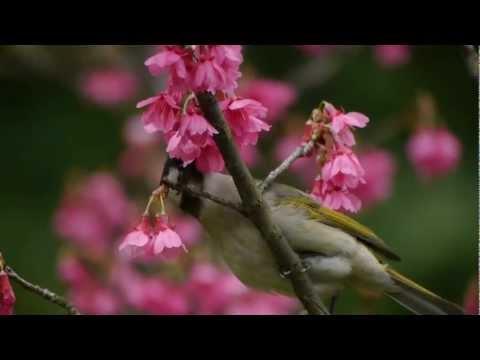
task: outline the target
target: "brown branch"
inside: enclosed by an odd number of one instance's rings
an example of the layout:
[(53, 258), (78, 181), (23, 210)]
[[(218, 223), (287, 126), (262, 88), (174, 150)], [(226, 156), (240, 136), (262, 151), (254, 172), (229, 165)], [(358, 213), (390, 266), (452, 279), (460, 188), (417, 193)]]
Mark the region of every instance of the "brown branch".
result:
[(296, 160), (307, 155), (312, 151), (315, 145), (315, 141), (312, 140), (300, 146), (277, 168), (270, 173), (264, 181), (260, 184), (259, 189), (261, 193), (268, 189), (277, 178), (284, 172), (290, 168)]
[(272, 220), (270, 208), (264, 204), (262, 196), (255, 184), (254, 180), (248, 169), (242, 160), (237, 148), (232, 140), (232, 134), (219, 108), (215, 97), (207, 91), (196, 95), (205, 117), (219, 133), (214, 139), (225, 161), (227, 168), (232, 176), (242, 200), (243, 206), (247, 215), (256, 226), (268, 244), (281, 270), (285, 270), (291, 281), (296, 295), (310, 314), (329, 314), (313, 288), (311, 280), (303, 263), (299, 257), (293, 250), (279, 229)]
[(5, 266), (4, 270), (11, 279), (20, 285), (27, 290), (38, 295), (43, 298), (67, 310), (70, 315), (81, 315), (79, 311), (65, 299), (49, 290), (41, 287), (38, 285), (33, 284), (23, 278), (18, 274), (9, 266)]
[(184, 192), (192, 196), (204, 198), (223, 206), (234, 210), (241, 213), (241, 214), (246, 215), (245, 211), (244, 211), (239, 204), (229, 201), (206, 192), (194, 189), (186, 185), (181, 185), (170, 181), (166, 179), (162, 179), (162, 183), (166, 185), (170, 188), (182, 192)]

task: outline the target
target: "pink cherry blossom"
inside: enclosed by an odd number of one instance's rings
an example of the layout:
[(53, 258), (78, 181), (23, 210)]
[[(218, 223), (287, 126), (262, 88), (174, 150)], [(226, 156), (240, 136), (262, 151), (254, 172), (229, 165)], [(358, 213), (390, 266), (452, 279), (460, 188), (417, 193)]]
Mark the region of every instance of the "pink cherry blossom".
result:
[(180, 115), (181, 109), (179, 103), (181, 99), (181, 94), (176, 92), (163, 92), (158, 95), (142, 101), (137, 104), (137, 108), (141, 108), (148, 107), (142, 117), (145, 131), (148, 133), (160, 132), (165, 133), (169, 133), (177, 128), (180, 120)]
[(478, 287), (478, 280), (474, 280), (469, 288), (464, 301), (464, 307), (466, 314), (473, 315), (479, 315), (479, 300), (480, 302)]
[(279, 295), (266, 293), (250, 290), (249, 292), (241, 296), (228, 306), (224, 313), (227, 315), (283, 315), (288, 314), (299, 308), (299, 304), (295, 299)]
[(238, 98), (233, 100), (226, 100), (221, 102), (220, 106), (224, 113), (227, 121), (231, 128), (234, 139), (240, 147), (251, 145), (256, 145), (260, 131), (269, 131), (272, 127), (261, 120), (266, 117), (268, 111), (262, 104), (255, 100)]
[(336, 152), (331, 157), (323, 166), (321, 173), (322, 180), (329, 182), (336, 187), (349, 188), (356, 188), (361, 183), (365, 183), (364, 176), (365, 172), (356, 155), (350, 150), (344, 147), (344, 149)]
[(16, 301), (15, 295), (8, 276), (6, 272), (0, 269), (0, 315), (13, 315), (14, 310), (14, 306)]
[(279, 81), (263, 79), (258, 79), (250, 81), (240, 88), (239, 95), (245, 98), (249, 98), (257, 101), (264, 105), (268, 110), (268, 115), (265, 120), (270, 123), (279, 119), (292, 104), (293, 104), (297, 97), (296, 89), (291, 85), (287, 83)]
[(339, 210), (344, 209), (351, 212), (358, 212), (362, 205), (361, 201), (357, 196), (350, 192), (347, 187), (340, 187), (329, 181), (325, 181), (318, 177), (315, 182), (312, 192), (312, 196), (322, 203), (322, 205), (333, 210)]
[(177, 216), (171, 221), (174, 225), (175, 230), (179, 235), (182, 239), (186, 246), (192, 246), (196, 244), (201, 240), (202, 234), (202, 227), (198, 221), (194, 218), (187, 216)]
[(216, 172), (220, 172), (224, 170), (225, 164), (222, 156), (218, 148), (211, 138), (206, 146), (204, 147), (200, 155), (196, 161), (196, 166), (198, 170), (204, 173)]
[(123, 102), (131, 100), (137, 92), (138, 88), (138, 81), (135, 75), (131, 71), (120, 69), (101, 69), (99, 70), (94, 70), (84, 75), (80, 83), (80, 90), (85, 97), (98, 105), (109, 106), (117, 105)]
[(181, 248), (186, 249), (180, 237), (171, 227), (166, 216), (158, 216), (154, 219), (147, 216), (143, 216), (140, 224), (131, 232), (125, 237), (119, 247), (120, 252), (130, 258), (145, 257), (151, 257), (159, 255), (165, 251), (170, 249)]
[(165, 72), (169, 72), (170, 78), (169, 83), (171, 87), (180, 90), (184, 90), (187, 84), (189, 75), (187, 71), (188, 64), (192, 61), (189, 52), (181, 46), (175, 45), (166, 45), (160, 48), (160, 52), (146, 60), (145, 65), (148, 67), (151, 74), (157, 76)]
[(113, 290), (96, 283), (93, 283), (88, 286), (78, 288), (74, 288), (69, 292), (69, 297), (73, 303), (79, 310), (82, 314), (99, 315), (115, 315), (121, 313), (123, 308), (123, 304), (121, 300)]
[(407, 154), (410, 161), (414, 166), (420, 177), (427, 179), (444, 175), (452, 171), (457, 167), (460, 160), (462, 150), (462, 146), (457, 137), (445, 128), (424, 128), (417, 131), (411, 138), (407, 144)]
[(362, 114), (357, 112), (353, 112), (345, 113), (342, 111), (337, 109), (332, 105), (328, 103), (325, 103), (325, 112), (329, 117), (331, 122), (330, 125), (333, 134), (337, 143), (350, 147), (355, 145), (355, 141), (354, 136), (352, 130), (354, 128), (365, 128), (369, 121), (368, 117)]
[(361, 183), (358, 187), (351, 191), (362, 200), (363, 205), (369, 206), (387, 199), (391, 194), (393, 178), (396, 170), (396, 165), (393, 157), (388, 151), (377, 149), (373, 149), (359, 155), (359, 160), (365, 171), (365, 183)]
[(409, 62), (411, 57), (411, 47), (407, 45), (377, 45), (374, 50), (377, 61), (384, 67), (391, 67), (400, 66), (405, 64)]

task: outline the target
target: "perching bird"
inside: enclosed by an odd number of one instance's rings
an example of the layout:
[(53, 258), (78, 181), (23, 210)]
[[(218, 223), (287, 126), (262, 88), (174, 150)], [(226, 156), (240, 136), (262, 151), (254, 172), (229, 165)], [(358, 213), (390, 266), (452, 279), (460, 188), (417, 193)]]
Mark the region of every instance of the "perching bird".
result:
[[(279, 227), (293, 249), (307, 265), (315, 290), (325, 303), (332, 301), (347, 287), (382, 292), (415, 314), (464, 314), (460, 307), (436, 295), (403, 276), (388, 266), (383, 260), (401, 260), (374, 232), (343, 214), (324, 208), (309, 195), (295, 188), (280, 184), (273, 184), (264, 194), (264, 199), (271, 208), (273, 219)], [(184, 192), (179, 200), (181, 209), (197, 218), (210, 236), (214, 250), (218, 251), (233, 273), (247, 286), (261, 290), (294, 296), (290, 280), (281, 274), (268, 246), (253, 223), (237, 211), (225, 207), (207, 199), (193, 196)], [(169, 159), (166, 164), (163, 176), (168, 182), (200, 190), (240, 205), (241, 199), (231, 176), (216, 173), (204, 175), (195, 170), (192, 165), (184, 169), (178, 161)]]

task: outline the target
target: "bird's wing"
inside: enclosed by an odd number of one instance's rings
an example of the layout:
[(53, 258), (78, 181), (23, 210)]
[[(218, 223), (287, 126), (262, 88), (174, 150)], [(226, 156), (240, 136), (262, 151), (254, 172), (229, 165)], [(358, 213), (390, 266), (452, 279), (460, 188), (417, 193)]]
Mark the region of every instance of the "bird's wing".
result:
[(379, 254), (384, 256), (389, 259), (394, 260), (400, 260), (400, 257), (380, 238), (371, 230), (347, 216), (343, 214), (323, 207), (308, 196), (296, 196), (294, 197), (287, 197), (281, 202), (287, 205), (306, 210), (309, 215), (312, 219), (333, 227), (341, 229), (353, 236), (370, 248)]

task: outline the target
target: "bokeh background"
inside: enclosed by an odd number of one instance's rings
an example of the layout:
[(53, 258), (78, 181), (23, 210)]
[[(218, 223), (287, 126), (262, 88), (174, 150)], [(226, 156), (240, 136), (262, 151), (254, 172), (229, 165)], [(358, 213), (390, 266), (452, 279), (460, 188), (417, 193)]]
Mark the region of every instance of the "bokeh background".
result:
[[(312, 110), (324, 99), (350, 110), (366, 113), (371, 119), (370, 127), (358, 133), (360, 145), (372, 142), (394, 154), (397, 165), (391, 198), (355, 215), (360, 221), (372, 228), (405, 259), (395, 266), (410, 277), (439, 294), (458, 303), (463, 303), (465, 293), (478, 272), (478, 182), (477, 178), (478, 132), (478, 80), (470, 55), (464, 46), (411, 46), (411, 57), (407, 63), (396, 66), (382, 66), (372, 46), (351, 46), (311, 56), (295, 46), (246, 46), (244, 52), (245, 62), (242, 68), (245, 77), (254, 76), (291, 82), (298, 90), (298, 100), (259, 145), (263, 161), (252, 170), (257, 177), (264, 176), (276, 162), (272, 155), (276, 141), (292, 127), (300, 127)], [(65, 242), (53, 230), (52, 219), (63, 195), (66, 182), (79, 174), (86, 174), (101, 170), (117, 172), (119, 155), (125, 147), (122, 137), (125, 120), (140, 113), (135, 108), (136, 101), (152, 96), (152, 88), (159, 88), (161, 84), (153, 82), (142, 62), (154, 51), (148, 46), (1, 46), (0, 51), (0, 117), (2, 122), (0, 148), (2, 171), (0, 179), (0, 249), (11, 266), (28, 279), (62, 294), (67, 290), (58, 275), (57, 262)], [(419, 94), (429, 94), (435, 101), (437, 115), (460, 140), (463, 146), (462, 159), (456, 171), (429, 182), (420, 180), (406, 157), (405, 146), (413, 128), (408, 119), (415, 110)], [(128, 68), (136, 74), (141, 85), (131, 100), (114, 107), (101, 106), (88, 100), (79, 89), (79, 78), (92, 68), (113, 66)], [(365, 299), (349, 291), (339, 300), (338, 312), (343, 313), (366, 313), (403, 314), (404, 310), (388, 299)], [(16, 314), (62, 314), (63, 310), (15, 286), (17, 297)], [(296, 176), (287, 176), (281, 180), (305, 188)]]

